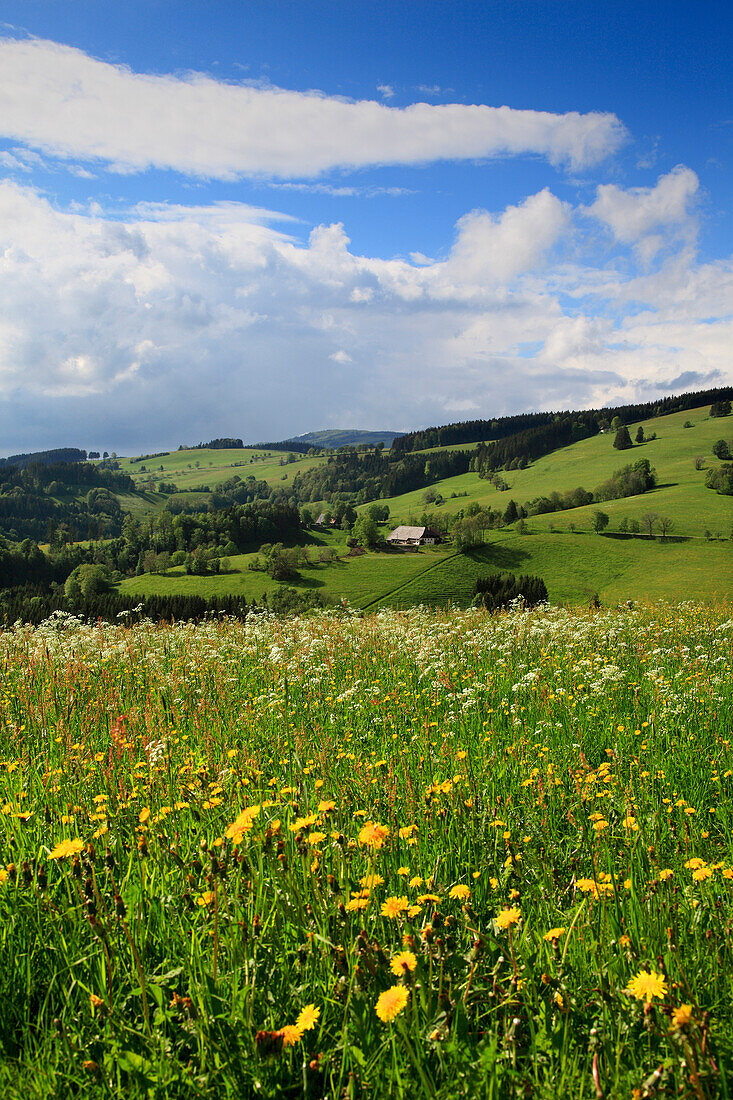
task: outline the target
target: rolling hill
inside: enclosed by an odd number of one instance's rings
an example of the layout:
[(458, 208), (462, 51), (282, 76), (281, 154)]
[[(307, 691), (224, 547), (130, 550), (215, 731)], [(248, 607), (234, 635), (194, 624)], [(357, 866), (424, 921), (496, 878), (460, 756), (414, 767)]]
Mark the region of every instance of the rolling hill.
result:
[[(400, 522), (416, 522), (427, 510), (438, 516), (455, 513), (473, 503), (503, 511), (511, 498), (521, 505), (537, 497), (582, 486), (591, 491), (622, 465), (647, 457), (659, 476), (657, 488), (643, 495), (530, 517), (522, 534), (516, 524), (486, 533), (486, 543), (460, 555), (449, 545), (401, 555), (375, 551), (359, 557), (346, 557), (345, 537), (340, 531), (313, 535), (313, 545), (333, 545), (342, 555), (337, 563), (304, 568), (295, 588), (318, 591), (330, 601), (343, 597), (358, 608), (470, 602), (476, 576), (498, 571), (538, 574), (545, 579), (552, 602), (584, 603), (597, 594), (604, 603), (626, 600), (677, 599), (728, 600), (733, 593), (733, 497), (723, 496), (705, 487), (706, 470), (719, 464), (711, 450), (716, 439), (733, 436), (733, 419), (710, 418), (708, 407), (653, 418), (642, 425), (646, 435), (656, 433), (657, 438), (621, 452), (613, 448), (613, 434), (602, 434), (578, 442), (539, 459), (525, 469), (505, 472), (510, 489), (503, 491), (471, 472), (436, 483), (433, 487), (445, 500), (440, 506), (426, 506), (424, 489), (389, 499), (390, 521), (383, 533)], [(167, 576), (142, 576), (124, 581), (120, 590), (132, 594), (191, 592), (244, 595), (258, 598), (278, 585), (264, 574), (248, 570), (249, 555), (239, 555), (230, 561), (230, 572), (211, 578), (186, 577), (171, 570)], [(674, 523), (668, 539), (625, 535), (618, 530), (624, 519), (641, 521), (646, 512), (669, 517)], [(611, 517), (606, 533), (592, 533), (591, 515), (599, 507)], [(190, 475), (189, 456), (183, 454), (181, 476)], [(280, 465), (267, 470), (276, 478)]]

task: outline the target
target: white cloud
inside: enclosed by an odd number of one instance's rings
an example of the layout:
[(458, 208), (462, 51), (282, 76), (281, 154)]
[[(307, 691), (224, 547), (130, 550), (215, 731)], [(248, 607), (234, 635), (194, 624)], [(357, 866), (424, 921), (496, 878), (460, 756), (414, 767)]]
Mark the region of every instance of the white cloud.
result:
[(618, 242), (631, 243), (638, 241), (653, 230), (663, 227), (682, 224), (689, 218), (689, 205), (699, 189), (699, 181), (695, 172), (681, 164), (657, 181), (653, 188), (634, 188), (625, 190), (612, 184), (598, 186), (596, 201), (585, 211), (609, 227)]
[(343, 225), (317, 226), (304, 244), (276, 227), (273, 212), (232, 203), (193, 207), (146, 204), (110, 219), (98, 208), (62, 213), (31, 188), (0, 183), (0, 436), (7, 451), (68, 444), (137, 451), (224, 434), (254, 439), (280, 438), (328, 424), (410, 426), (539, 407), (576, 407), (664, 391), (675, 378), (690, 388), (733, 380), (729, 352), (733, 335), (733, 263), (700, 264), (689, 247), (682, 247), (652, 271), (636, 271), (630, 254), (630, 275), (581, 263), (567, 248), (585, 222), (546, 190), (498, 214), (475, 210), (459, 221), (453, 247), (443, 261), (383, 259), (354, 253)]
[(233, 179), (241, 176), (310, 177), (334, 168), (357, 168), (379, 164), (419, 164), (437, 160), (537, 154), (575, 169), (598, 162), (619, 148), (626, 132), (613, 113), (562, 114), (479, 105), (417, 103), (397, 109), (374, 101), (351, 101), (323, 94), (226, 83), (196, 72), (185, 76), (137, 74), (127, 68), (94, 59), (78, 49), (43, 40), (6, 39), (0, 40), (0, 134), (55, 156), (105, 163), (116, 171), (140, 171), (155, 166), (207, 178)]
[(388, 99), (393, 98), (395, 93), (394, 89), (391, 85), (387, 84), (377, 84), (377, 90), (384, 99)]

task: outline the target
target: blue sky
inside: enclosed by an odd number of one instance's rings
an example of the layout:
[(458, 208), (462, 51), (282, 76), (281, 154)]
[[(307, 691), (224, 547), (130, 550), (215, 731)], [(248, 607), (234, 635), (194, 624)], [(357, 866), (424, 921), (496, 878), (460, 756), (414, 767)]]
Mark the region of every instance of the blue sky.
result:
[(0, 451), (69, 444), (134, 452), (232, 433), (253, 441), (337, 425), (398, 429), (530, 409), (589, 406), (732, 382), (733, 125), (731, 8), (724, 3), (396, 2), (130, 2), (0, 3)]

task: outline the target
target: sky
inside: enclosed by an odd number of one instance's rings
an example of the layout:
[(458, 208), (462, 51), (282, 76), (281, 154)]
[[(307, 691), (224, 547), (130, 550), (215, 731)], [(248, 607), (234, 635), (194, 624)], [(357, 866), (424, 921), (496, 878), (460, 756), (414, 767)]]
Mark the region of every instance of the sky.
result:
[(733, 5), (715, 0), (613, 0), (231, 0), (126, 0), (0, 0), (0, 454), (69, 445), (133, 455), (226, 436), (270, 441), (328, 427), (401, 430), (531, 410), (596, 407), (733, 383)]

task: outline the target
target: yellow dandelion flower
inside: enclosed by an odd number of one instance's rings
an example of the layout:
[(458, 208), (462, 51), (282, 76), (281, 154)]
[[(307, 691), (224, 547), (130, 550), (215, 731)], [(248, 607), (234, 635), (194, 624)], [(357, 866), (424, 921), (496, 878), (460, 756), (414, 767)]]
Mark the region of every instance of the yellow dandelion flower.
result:
[(692, 1022), (693, 1014), (693, 1006), (690, 1004), (683, 1004), (674, 1009), (672, 1016), (672, 1020), (674, 1029), (680, 1030)]
[(402, 951), (391, 959), (390, 968), (393, 974), (398, 977), (402, 977), (407, 972), (414, 972), (417, 965), (417, 957), (410, 951)]
[(418, 904), (423, 904), (428, 903), (438, 904), (440, 901), (440, 896), (430, 893), (426, 893), (418, 896), (417, 899)]
[(470, 897), (470, 888), (464, 884), (457, 884), (453, 886), (449, 892), (449, 897), (452, 899), (457, 899), (467, 901)]
[(79, 839), (61, 841), (54, 847), (49, 854), (49, 858), (54, 859), (60, 859), (74, 856), (80, 853), (84, 847), (84, 843)]
[(544, 934), (543, 939), (548, 942), (558, 939), (565, 934), (565, 927), (554, 927)]
[(384, 879), (381, 875), (375, 874), (370, 874), (360, 878), (360, 884), (363, 889), (371, 889), (376, 886), (384, 884)]
[(94, 994), (90, 994), (90, 1006), (93, 1012), (104, 1005), (104, 1000), (96, 995)]
[(360, 845), (367, 846), (375, 850), (381, 849), (385, 840), (389, 833), (388, 827), (369, 821), (367, 821), (358, 834), (358, 841)]
[(407, 1004), (409, 996), (409, 990), (403, 985), (394, 985), (380, 994), (375, 1009), (377, 1016), (384, 1022), (389, 1022), (393, 1020), (403, 1011)]
[(667, 868), (660, 871), (658, 875), (659, 881), (665, 881), (672, 877), (674, 873), (671, 869)]
[(692, 875), (693, 880), (697, 882), (705, 880), (713, 876), (713, 870), (709, 867), (703, 867), (694, 871)]
[(653, 971), (640, 971), (629, 983), (625, 991), (635, 998), (649, 1004), (654, 997), (663, 998), (668, 991), (663, 974)]
[(696, 870), (706, 866), (706, 861), (698, 857), (694, 857), (685, 862), (684, 866), (688, 869)]
[(386, 899), (381, 908), (381, 915), (390, 918), (396, 918), (408, 909), (409, 905), (408, 899), (404, 896), (398, 897), (394, 896)]
[(364, 897), (357, 897), (350, 900), (345, 906), (346, 911), (349, 912), (366, 909), (369, 903), (369, 896)]
[(302, 1009), (297, 1018), (295, 1026), (302, 1032), (313, 1029), (315, 1026), (321, 1014), (321, 1010), (313, 1004), (309, 1004)]
[(324, 800), (319, 802), (318, 809), (319, 813), (324, 814), (328, 813), (335, 809), (336, 805), (335, 801), (329, 800)]
[(407, 912), (407, 916), (412, 919), (419, 914), (422, 910), (422, 906), (418, 905), (413, 905), (408, 908)]
[(505, 908), (496, 918), (496, 924), (498, 929), (503, 931), (519, 921), (521, 917), (521, 912), (519, 908), (515, 907)]
[(282, 1044), (284, 1048), (294, 1045), (302, 1039), (302, 1033), (297, 1025), (286, 1025), (277, 1032), (282, 1039)]

